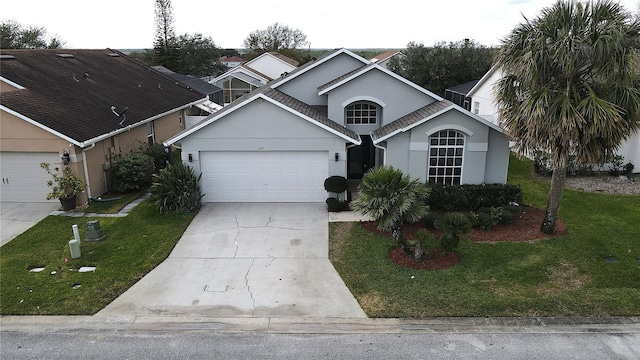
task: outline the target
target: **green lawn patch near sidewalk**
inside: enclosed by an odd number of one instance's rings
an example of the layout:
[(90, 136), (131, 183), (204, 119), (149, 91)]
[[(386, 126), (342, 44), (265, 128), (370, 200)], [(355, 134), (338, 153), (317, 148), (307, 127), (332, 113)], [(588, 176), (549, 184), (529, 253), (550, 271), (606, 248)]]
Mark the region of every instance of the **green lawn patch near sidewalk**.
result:
[(90, 199), (88, 208), (81, 210), (86, 213), (109, 214), (113, 214), (118, 212), (134, 200), (142, 196), (148, 189), (141, 189), (143, 190), (131, 191), (124, 193), (112, 192), (99, 198), (105, 201), (98, 201)]
[[(568, 235), (529, 243), (479, 243), (463, 242), (458, 250), (461, 255), (461, 262), (453, 268), (435, 271), (419, 271), (402, 268), (391, 262), (387, 256), (394, 245), (392, 237), (372, 234), (357, 223), (331, 223), (330, 228), (330, 260), (369, 317), (496, 316), (586, 316), (595, 317), (640, 315), (640, 224), (640, 196), (607, 195), (565, 190), (560, 210), (560, 219), (568, 225)], [(530, 162), (511, 157), (508, 182), (522, 186), (526, 203), (543, 209), (549, 185), (532, 177), (529, 172)], [(615, 257), (617, 262), (606, 262), (605, 257)]]
[[(161, 214), (145, 200), (133, 209), (126, 217), (102, 217), (98, 218), (82, 217), (49, 216), (27, 231), (0, 248), (0, 313), (4, 315), (91, 315), (102, 309), (165, 259), (173, 248), (193, 218), (193, 215)], [(107, 236), (106, 240), (99, 242), (85, 242), (84, 237), (87, 221), (99, 220), (101, 228)], [(78, 224), (81, 241), (81, 258), (71, 259), (68, 241), (73, 238), (72, 224)], [(78, 269), (84, 266), (96, 266), (95, 272), (79, 273)], [(31, 267), (45, 266), (45, 271), (36, 273), (28, 272)]]

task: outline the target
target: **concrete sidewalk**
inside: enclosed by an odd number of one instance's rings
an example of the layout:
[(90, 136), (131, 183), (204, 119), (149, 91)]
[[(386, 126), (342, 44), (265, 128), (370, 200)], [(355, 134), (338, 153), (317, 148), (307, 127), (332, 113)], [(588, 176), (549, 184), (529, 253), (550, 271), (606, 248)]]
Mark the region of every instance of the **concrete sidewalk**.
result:
[(216, 203), (203, 206), (167, 259), (122, 295), (101, 311), (97, 315), (138, 315), (250, 317), (367, 318), (364, 313), (328, 259), (328, 217), (325, 204), (222, 204)]

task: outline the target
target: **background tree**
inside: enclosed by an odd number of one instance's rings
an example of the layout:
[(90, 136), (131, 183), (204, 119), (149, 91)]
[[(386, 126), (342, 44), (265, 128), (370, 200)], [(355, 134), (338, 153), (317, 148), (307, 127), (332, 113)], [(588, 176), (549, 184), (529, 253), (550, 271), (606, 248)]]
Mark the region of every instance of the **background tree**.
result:
[(155, 19), (156, 31), (154, 45), (155, 65), (161, 65), (171, 70), (176, 71), (179, 65), (179, 51), (175, 34), (173, 14), (172, 8), (170, 0), (155, 0)]
[(173, 71), (184, 74), (200, 77), (213, 75), (214, 76), (226, 71), (226, 67), (219, 62), (221, 55), (221, 49), (215, 45), (214, 41), (209, 37), (204, 37), (200, 32), (192, 35), (186, 34), (180, 36), (177, 40), (177, 47), (179, 51), (178, 69)]
[(397, 56), (391, 59), (389, 68), (393, 71), (421, 86), (443, 97), (446, 88), (479, 79), (490, 69), (495, 49), (489, 48), (469, 39), (456, 42), (438, 42), (432, 47), (426, 47), (422, 44), (411, 42), (407, 45), (407, 49), (402, 51), (405, 56)]
[(276, 22), (265, 29), (251, 32), (244, 41), (244, 47), (250, 50), (249, 56), (256, 56), (266, 52), (275, 51), (297, 60), (300, 56), (300, 49), (308, 44), (306, 40), (307, 36), (299, 29), (293, 29), (285, 25), (282, 25)]
[(48, 49), (60, 48), (65, 44), (58, 36), (48, 37), (46, 30), (42, 27), (32, 26), (24, 27), (16, 21), (10, 20), (1, 22), (0, 27), (0, 48), (5, 49), (29, 49), (50, 48)]
[(515, 149), (522, 154), (531, 154), (538, 149), (549, 154), (553, 164), (551, 186), (541, 231), (548, 234), (554, 232), (565, 180), (568, 155), (574, 155), (580, 163), (598, 163), (619, 146), (622, 141), (640, 128), (639, 110), (640, 102), (640, 74), (638, 70), (640, 41), (640, 21), (615, 2), (606, 0), (594, 2), (559, 1), (543, 10), (537, 18), (520, 24), (506, 37), (498, 54), (497, 62), (504, 74), (496, 86), (501, 121), (515, 143)]

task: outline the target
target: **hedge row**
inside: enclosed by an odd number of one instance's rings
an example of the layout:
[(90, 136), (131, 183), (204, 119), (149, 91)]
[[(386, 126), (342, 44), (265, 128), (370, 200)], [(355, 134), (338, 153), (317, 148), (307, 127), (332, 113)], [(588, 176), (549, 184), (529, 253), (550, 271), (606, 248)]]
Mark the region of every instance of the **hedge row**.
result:
[(522, 204), (522, 189), (518, 186), (506, 184), (454, 185), (428, 184), (426, 185), (432, 189), (429, 198), (429, 205), (432, 210), (443, 210), (448, 212), (455, 211), (476, 211), (481, 208), (501, 207), (513, 203)]

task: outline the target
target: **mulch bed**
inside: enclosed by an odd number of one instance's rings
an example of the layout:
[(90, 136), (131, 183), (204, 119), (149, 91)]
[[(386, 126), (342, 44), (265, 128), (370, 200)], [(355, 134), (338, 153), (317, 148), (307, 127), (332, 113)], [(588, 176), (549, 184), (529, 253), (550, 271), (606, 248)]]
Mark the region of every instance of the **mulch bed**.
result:
[[(543, 234), (539, 229), (544, 217), (544, 211), (533, 207), (522, 206), (522, 211), (516, 219), (509, 225), (497, 225), (488, 230), (474, 228), (468, 238), (474, 242), (499, 242), (503, 241), (518, 242), (529, 242), (563, 235), (567, 233), (567, 226), (559, 219), (556, 224), (556, 232), (551, 235)], [(396, 247), (390, 252), (390, 259), (399, 265), (416, 270), (435, 270), (453, 266), (459, 262), (460, 256), (454, 252), (450, 252), (443, 255), (439, 253), (434, 249), (429, 250), (429, 257), (421, 261), (417, 261)], [(421, 223), (416, 224), (407, 224), (402, 227), (403, 235), (410, 240), (416, 240), (415, 233), (424, 227)], [(377, 229), (375, 221), (361, 222), (367, 230), (375, 233), (389, 235), (391, 234)], [(442, 234), (442, 230), (426, 228), (436, 239)], [(438, 214), (442, 216), (443, 212)]]

